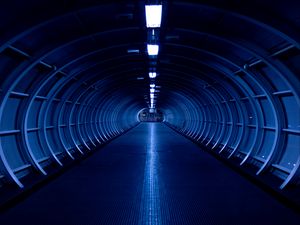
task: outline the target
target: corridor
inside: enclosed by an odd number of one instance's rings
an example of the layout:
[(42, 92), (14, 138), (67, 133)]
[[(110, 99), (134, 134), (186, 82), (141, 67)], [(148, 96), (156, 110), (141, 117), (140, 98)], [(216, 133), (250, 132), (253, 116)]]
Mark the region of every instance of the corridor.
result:
[(197, 146), (162, 123), (142, 123), (137, 126), (97, 151), (93, 156), (82, 161), (57, 178), (49, 183), (15, 206), (0, 215), (1, 225), (19, 224), (44, 225), (62, 224), (79, 225), (99, 224), (124, 225), (144, 224), (153, 225), (167, 224), (210, 225), (260, 225), (276, 224), (285, 225), (299, 224), (300, 216), (295, 213), (249, 181)]

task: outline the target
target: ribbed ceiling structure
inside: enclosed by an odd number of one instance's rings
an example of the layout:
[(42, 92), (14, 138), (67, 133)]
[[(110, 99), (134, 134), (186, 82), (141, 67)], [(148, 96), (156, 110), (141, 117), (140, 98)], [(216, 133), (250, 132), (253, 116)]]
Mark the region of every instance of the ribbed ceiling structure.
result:
[[(138, 113), (149, 106), (149, 59), (146, 48), (147, 36), (144, 6), (152, 1), (122, 1), (72, 0), (16, 1), (12, 0), (0, 2), (1, 19), (0, 26), (0, 86), (1, 90), (0, 105), (0, 175), (1, 185), (13, 184), (22, 188), (28, 175), (46, 176), (53, 167), (64, 167), (68, 162), (87, 154), (94, 149), (138, 124)], [(277, 187), (284, 188), (299, 183), (300, 165), (300, 32), (299, 2), (295, 1), (262, 0), (242, 1), (230, 0), (174, 1), (161, 1), (163, 9), (160, 33), (160, 50), (157, 59), (157, 76), (155, 80), (157, 91), (156, 107), (164, 112), (165, 123), (204, 146), (230, 160), (236, 160), (241, 167), (249, 165), (254, 166), (258, 177), (268, 172), (281, 180)]]

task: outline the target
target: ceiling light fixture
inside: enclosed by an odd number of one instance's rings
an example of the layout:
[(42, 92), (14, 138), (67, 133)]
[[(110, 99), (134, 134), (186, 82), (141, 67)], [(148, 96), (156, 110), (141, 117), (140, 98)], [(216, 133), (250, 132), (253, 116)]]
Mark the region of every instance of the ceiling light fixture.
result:
[(146, 24), (147, 28), (159, 28), (161, 26), (162, 10), (162, 5), (145, 5), (146, 20)]
[(156, 78), (157, 75), (156, 72), (149, 72), (149, 78)]
[(158, 55), (159, 49), (159, 45), (149, 44), (147, 44), (147, 51), (149, 56), (153, 56)]

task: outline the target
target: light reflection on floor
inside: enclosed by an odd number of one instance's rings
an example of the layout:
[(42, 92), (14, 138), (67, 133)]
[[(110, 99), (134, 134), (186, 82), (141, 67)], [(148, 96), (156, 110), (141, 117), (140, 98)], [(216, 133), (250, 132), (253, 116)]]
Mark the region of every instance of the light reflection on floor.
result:
[(159, 190), (158, 179), (158, 156), (156, 146), (156, 136), (155, 127), (156, 129), (155, 123), (149, 123), (148, 125), (149, 133), (149, 137), (147, 145), (147, 151), (145, 167), (144, 178), (141, 209), (139, 221), (139, 225), (157, 225), (161, 224), (160, 196)]

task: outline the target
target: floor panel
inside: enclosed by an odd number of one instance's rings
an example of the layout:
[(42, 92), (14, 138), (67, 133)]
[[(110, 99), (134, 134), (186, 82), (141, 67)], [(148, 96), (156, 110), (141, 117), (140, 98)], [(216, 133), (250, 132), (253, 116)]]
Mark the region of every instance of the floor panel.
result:
[(85, 224), (147, 224), (151, 225), (168, 224), (238, 225), (263, 224), (299, 224), (299, 216), (253, 184), (211, 156), (200, 149), (196, 145), (164, 125), (159, 123), (143, 123), (101, 149), (91, 157), (85, 160), (39, 190), (19, 204), (0, 215), (0, 225), (19, 224), (43, 225), (54, 224)]

